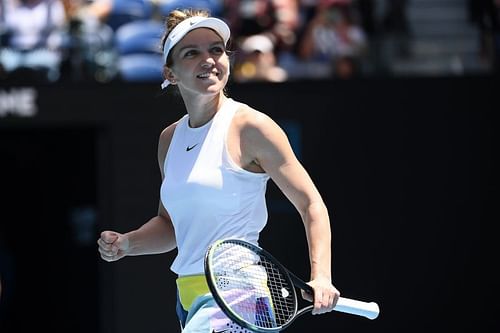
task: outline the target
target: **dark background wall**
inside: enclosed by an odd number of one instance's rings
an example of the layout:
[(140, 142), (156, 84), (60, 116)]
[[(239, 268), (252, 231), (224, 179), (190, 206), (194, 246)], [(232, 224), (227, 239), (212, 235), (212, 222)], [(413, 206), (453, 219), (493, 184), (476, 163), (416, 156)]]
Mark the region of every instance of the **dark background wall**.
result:
[[(490, 306), (498, 283), (491, 270), (496, 244), (485, 228), (498, 218), (493, 209), (495, 140), (498, 79), (486, 77), (460, 78), (367, 79), (363, 80), (232, 85), (228, 90), (229, 95), (272, 116), (287, 131), (294, 149), (322, 192), (331, 214), (333, 234), (333, 278), (343, 297), (379, 302), (382, 315), (374, 321), (339, 313), (298, 319), (287, 332), (325, 331), (420, 332), (425, 330), (494, 332), (498, 330), (498, 320)], [(100, 261), (94, 244), (100, 231), (109, 228), (124, 232), (137, 227), (157, 212), (160, 173), (156, 160), (156, 148), (159, 132), (184, 112), (176, 97), (160, 94), (157, 85), (78, 85), (70, 86), (0, 86), (0, 260), (3, 285), (0, 318), (0, 332), (21, 332), (31, 324), (55, 332), (179, 332), (175, 314), (175, 276), (168, 270), (175, 253), (129, 258), (113, 263)], [(270, 218), (260, 243), (302, 278), (309, 275), (305, 237), (298, 214), (270, 181), (268, 195)], [(19, 108), (26, 103), (26, 91), (33, 98), (33, 108)]]

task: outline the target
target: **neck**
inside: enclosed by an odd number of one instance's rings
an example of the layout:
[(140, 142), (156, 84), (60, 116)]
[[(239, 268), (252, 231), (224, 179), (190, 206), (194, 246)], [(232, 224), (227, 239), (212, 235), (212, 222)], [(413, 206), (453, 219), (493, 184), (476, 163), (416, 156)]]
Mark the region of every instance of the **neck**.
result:
[(220, 93), (220, 94), (213, 96), (201, 96), (203, 97), (185, 99), (185, 104), (187, 111), (189, 115), (189, 126), (194, 128), (202, 126), (211, 120), (214, 116), (220, 109), (227, 98), (224, 94)]

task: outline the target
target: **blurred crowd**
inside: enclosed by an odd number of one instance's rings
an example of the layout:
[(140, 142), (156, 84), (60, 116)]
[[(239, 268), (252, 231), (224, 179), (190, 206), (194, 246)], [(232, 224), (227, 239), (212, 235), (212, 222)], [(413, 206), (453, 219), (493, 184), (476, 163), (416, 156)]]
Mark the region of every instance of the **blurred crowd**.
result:
[[(232, 29), (232, 44), (234, 67), (232, 79), (239, 82), (256, 81), (278, 82), (297, 79), (347, 78), (383, 72), (386, 67), (380, 49), (384, 41), (391, 40), (401, 58), (409, 55), (408, 37), (411, 33), (407, 17), (408, 0), (0, 0), (0, 79), (21, 80), (29, 79), (45, 82), (86, 81), (109, 82), (115, 80), (161, 82), (161, 60), (159, 44), (165, 17), (171, 9), (188, 7), (208, 9), (212, 15), (225, 19)], [(498, 23), (500, 0), (469, 0), (470, 23), (478, 26), (484, 57), (495, 59), (500, 42)]]

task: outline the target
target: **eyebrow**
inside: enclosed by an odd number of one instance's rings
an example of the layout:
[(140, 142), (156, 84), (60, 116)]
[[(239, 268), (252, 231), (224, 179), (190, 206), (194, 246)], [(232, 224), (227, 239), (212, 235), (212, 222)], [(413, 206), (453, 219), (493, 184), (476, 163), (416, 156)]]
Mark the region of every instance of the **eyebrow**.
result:
[[(183, 50), (191, 48), (199, 48), (199, 44), (189, 44), (182, 47), (178, 50), (178, 53), (181, 53)], [(221, 41), (216, 41), (218, 42), (214, 42), (210, 44), (209, 43), (209, 47), (214, 47), (212, 46), (220, 45), (224, 46), (224, 43)]]

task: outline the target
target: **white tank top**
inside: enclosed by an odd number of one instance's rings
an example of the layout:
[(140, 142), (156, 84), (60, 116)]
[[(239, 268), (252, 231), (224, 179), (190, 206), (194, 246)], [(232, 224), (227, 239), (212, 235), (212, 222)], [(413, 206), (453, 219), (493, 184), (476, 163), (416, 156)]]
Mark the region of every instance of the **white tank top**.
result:
[(164, 164), (164, 180), (161, 186), (161, 199), (174, 224), (178, 253), (170, 269), (179, 275), (203, 274), (205, 252), (211, 243), (220, 238), (239, 238), (257, 244), (260, 232), (267, 223), (267, 210), (265, 198), (266, 186), (269, 176), (265, 174), (248, 172), (237, 165), (229, 155), (226, 142), (227, 132), (234, 114), (241, 104), (231, 99), (227, 99), (221, 108), (209, 122), (201, 127), (191, 128), (188, 124), (189, 116), (185, 115), (177, 124)]

